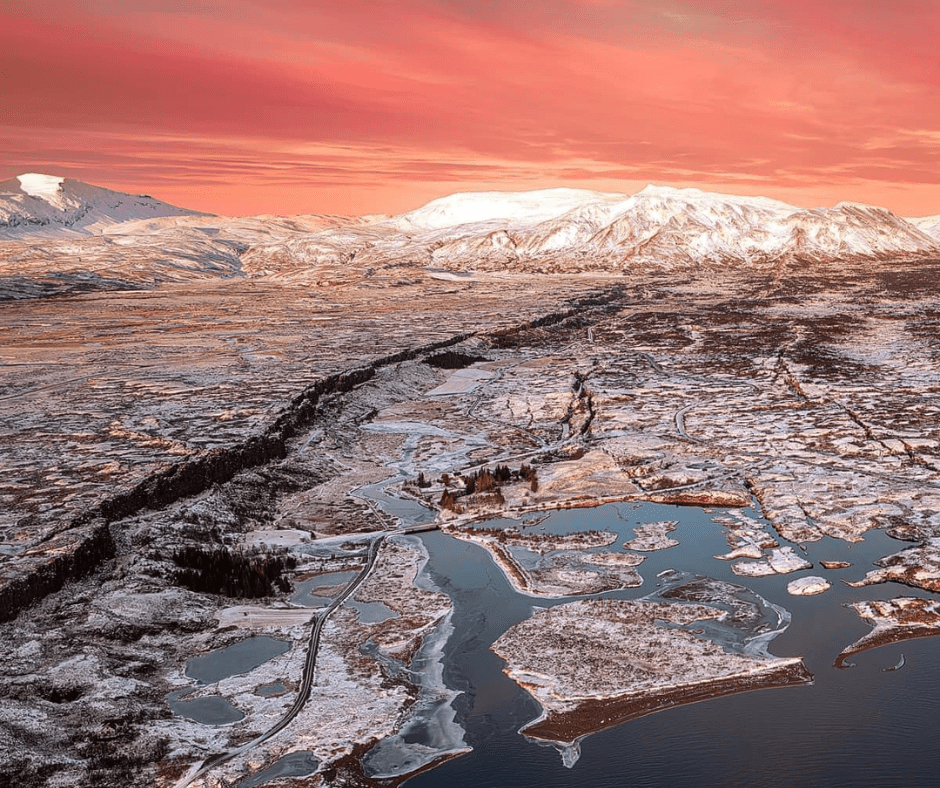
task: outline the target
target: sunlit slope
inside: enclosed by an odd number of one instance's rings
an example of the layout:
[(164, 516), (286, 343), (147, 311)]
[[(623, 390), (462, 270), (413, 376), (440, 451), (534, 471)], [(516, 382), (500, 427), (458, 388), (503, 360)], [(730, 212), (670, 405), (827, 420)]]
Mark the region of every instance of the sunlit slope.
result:
[(196, 212), (174, 206), (146, 195), (131, 195), (95, 186), (71, 179), (35, 173), (28, 173), (0, 183), (0, 237), (15, 238), (40, 234), (49, 237), (76, 236), (94, 234), (111, 225), (125, 221), (170, 216), (192, 215)]

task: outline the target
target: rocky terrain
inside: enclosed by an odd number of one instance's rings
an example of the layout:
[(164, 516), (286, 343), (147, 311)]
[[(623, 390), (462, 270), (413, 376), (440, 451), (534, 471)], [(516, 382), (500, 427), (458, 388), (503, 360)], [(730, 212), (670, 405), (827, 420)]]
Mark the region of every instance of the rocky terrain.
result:
[[(0, 247), (1, 330), (0, 357), (0, 778), (15, 785), (222, 785), (260, 772), (292, 753), (295, 779), (327, 785), (391, 784), (467, 749), (439, 657), (449, 635), (451, 600), (429, 580), (419, 537), (385, 535), (426, 525), (487, 546), (516, 589), (551, 605), (516, 631), (549, 640), (571, 605), (551, 606), (559, 596), (619, 593), (644, 584), (644, 556), (672, 554), (672, 520), (638, 531), (629, 549), (613, 533), (536, 534), (543, 512), (615, 501), (656, 501), (710, 507), (730, 552), (720, 555), (745, 584), (786, 571), (801, 594), (835, 581), (904, 583), (925, 594), (935, 591), (940, 535), (939, 246), (930, 220), (905, 221), (881, 209), (851, 205), (811, 211), (766, 201), (653, 187), (631, 197), (562, 190), (526, 195), (455, 195), (400, 217), (223, 219), (147, 206), (87, 225), (38, 223), (38, 236), (11, 221)], [(188, 659), (264, 635), (286, 644), (286, 651), (252, 668), (198, 688), (187, 675)], [(833, 539), (854, 544), (875, 528), (912, 543), (870, 567), (810, 560), (801, 549)], [(28, 180), (4, 191), (3, 211), (54, 204), (82, 191), (68, 182)], [(610, 611), (608, 626), (581, 635), (592, 660), (624, 637), (621, 617), (645, 609), (605, 597), (576, 603)], [(233, 717), (220, 725), (175, 716), (167, 696), (191, 688), (183, 703), (207, 699)], [(561, 680), (562, 661), (533, 663), (538, 649), (503, 648), (512, 667)], [(741, 658), (715, 645), (715, 671), (697, 674), (717, 695)], [(623, 698), (643, 688), (623, 678), (602, 687), (567, 687), (571, 696)], [(934, 614), (900, 600), (870, 613), (909, 626)], [(660, 696), (681, 703), (683, 676), (663, 663)], [(649, 619), (643, 631), (656, 641), (662, 629)], [(592, 728), (573, 724), (568, 744)], [(475, 522), (496, 515), (505, 521), (497, 528)], [(587, 678), (612, 676), (609, 664)]]

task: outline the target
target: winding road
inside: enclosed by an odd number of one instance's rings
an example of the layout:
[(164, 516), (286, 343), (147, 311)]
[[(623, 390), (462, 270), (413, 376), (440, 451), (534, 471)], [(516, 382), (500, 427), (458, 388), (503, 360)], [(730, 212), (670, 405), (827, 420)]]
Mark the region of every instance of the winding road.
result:
[(288, 726), (303, 709), (310, 697), (315, 676), (316, 660), (323, 627), (330, 616), (361, 584), (373, 569), (382, 545), (389, 536), (435, 529), (437, 525), (427, 524), (381, 533), (370, 543), (366, 563), (358, 574), (318, 617), (310, 634), (300, 690), (292, 706), (281, 719), (256, 738), (234, 749), (203, 762), (201, 766), (197, 764), (175, 784), (175, 788), (187, 788), (196, 780), (206, 775), (213, 769), (245, 753), (267, 741)]

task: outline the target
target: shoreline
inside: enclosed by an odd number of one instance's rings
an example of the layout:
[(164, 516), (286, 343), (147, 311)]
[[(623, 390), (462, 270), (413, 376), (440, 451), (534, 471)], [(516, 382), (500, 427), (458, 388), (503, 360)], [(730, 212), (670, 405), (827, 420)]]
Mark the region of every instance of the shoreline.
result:
[(582, 738), (610, 727), (671, 708), (730, 695), (753, 691), (811, 684), (815, 679), (799, 657), (793, 657), (784, 664), (772, 666), (756, 671), (658, 690), (649, 690), (624, 694), (606, 698), (584, 699), (575, 709), (565, 712), (545, 712), (544, 707), (540, 717), (522, 726), (518, 732), (531, 739), (570, 746)]

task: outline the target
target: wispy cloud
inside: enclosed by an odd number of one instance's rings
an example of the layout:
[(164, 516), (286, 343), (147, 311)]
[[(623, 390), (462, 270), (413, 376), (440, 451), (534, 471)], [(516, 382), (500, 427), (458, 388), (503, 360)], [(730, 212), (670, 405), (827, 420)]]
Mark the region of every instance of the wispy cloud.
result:
[(940, 211), (940, 83), (932, 32), (940, 28), (940, 6), (933, 0), (900, 0), (896, 3), (791, 0), (665, 0), (656, 4), (610, 0), (547, 0), (538, 4), (469, 0), (402, 0), (391, 2), (313, 0), (302, 5), (284, 0), (60, 0), (28, 3), (7, 1), (0, 12), (0, 179), (39, 167), (117, 187), (164, 188), (159, 196), (212, 211), (397, 211), (456, 188), (523, 188), (564, 182), (603, 188), (672, 180), (719, 189), (748, 190), (804, 201), (828, 197), (881, 202), (908, 213)]

